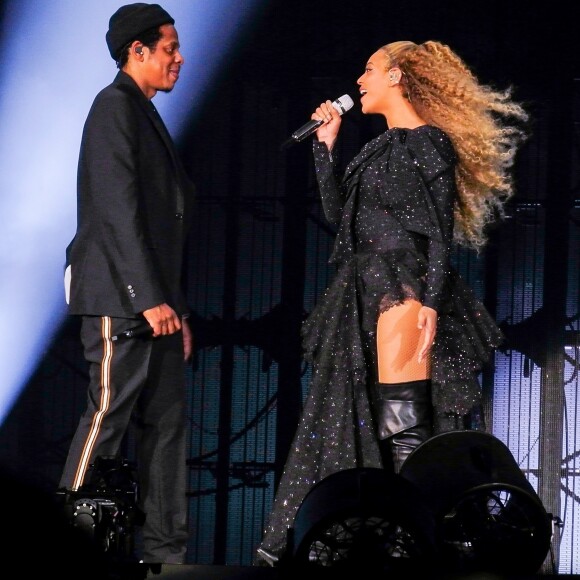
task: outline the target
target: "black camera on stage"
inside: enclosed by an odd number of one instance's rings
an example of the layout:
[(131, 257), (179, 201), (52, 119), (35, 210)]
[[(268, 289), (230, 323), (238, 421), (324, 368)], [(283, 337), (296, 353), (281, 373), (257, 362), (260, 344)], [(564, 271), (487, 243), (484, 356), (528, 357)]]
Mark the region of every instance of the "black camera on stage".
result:
[(130, 558), (134, 550), (134, 536), (135, 526), (142, 526), (146, 516), (138, 506), (138, 488), (134, 465), (120, 457), (103, 457), (99, 456), (91, 466), (86, 483), (76, 491), (61, 489), (57, 491), (64, 503), (65, 516), (72, 525), (90, 538), (100, 550), (114, 558)]

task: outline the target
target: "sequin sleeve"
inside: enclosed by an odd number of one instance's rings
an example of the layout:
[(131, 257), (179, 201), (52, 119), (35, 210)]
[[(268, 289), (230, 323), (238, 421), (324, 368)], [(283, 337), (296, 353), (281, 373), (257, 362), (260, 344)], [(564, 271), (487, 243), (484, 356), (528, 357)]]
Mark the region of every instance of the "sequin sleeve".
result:
[(429, 126), (423, 130), (410, 132), (407, 139), (408, 150), (420, 174), (428, 201), (434, 209), (439, 235), (429, 236), (428, 247), (428, 266), (424, 304), (436, 310), (440, 309), (444, 295), (445, 280), (449, 273), (450, 255), (453, 238), (454, 216), (454, 206), (457, 194), (454, 169), (456, 158), (453, 146), (448, 136), (442, 130)]
[(337, 157), (331, 155), (326, 145), (314, 139), (313, 142), (313, 148), (315, 171), (321, 197), (322, 205), (326, 219), (333, 225), (338, 225), (341, 218), (345, 195), (339, 179), (337, 175)]
[(428, 268), (424, 304), (436, 310), (440, 309), (444, 293), (445, 280), (449, 273), (450, 256), (453, 236), (453, 210), (456, 191), (454, 173), (452, 169), (440, 174), (431, 182), (427, 186), (436, 204), (441, 230), (441, 238), (429, 238), (428, 249)]

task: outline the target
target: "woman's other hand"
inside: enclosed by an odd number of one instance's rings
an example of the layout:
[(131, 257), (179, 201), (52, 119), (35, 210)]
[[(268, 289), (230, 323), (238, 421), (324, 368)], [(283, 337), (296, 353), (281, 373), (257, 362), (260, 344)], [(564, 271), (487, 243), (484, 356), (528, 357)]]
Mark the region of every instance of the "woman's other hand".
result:
[(418, 356), (418, 362), (421, 363), (428, 354), (433, 344), (435, 338), (437, 326), (437, 311), (432, 308), (426, 306), (422, 306), (419, 311), (418, 316), (418, 328), (423, 330), (423, 339)]

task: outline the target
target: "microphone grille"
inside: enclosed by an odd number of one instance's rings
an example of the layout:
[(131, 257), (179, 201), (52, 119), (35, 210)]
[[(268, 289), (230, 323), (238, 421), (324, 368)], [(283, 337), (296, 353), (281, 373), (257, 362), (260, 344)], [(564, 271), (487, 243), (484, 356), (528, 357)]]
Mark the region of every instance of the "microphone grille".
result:
[(341, 116), (348, 111), (353, 107), (354, 103), (351, 97), (347, 93), (337, 99), (332, 103), (334, 108), (338, 111)]

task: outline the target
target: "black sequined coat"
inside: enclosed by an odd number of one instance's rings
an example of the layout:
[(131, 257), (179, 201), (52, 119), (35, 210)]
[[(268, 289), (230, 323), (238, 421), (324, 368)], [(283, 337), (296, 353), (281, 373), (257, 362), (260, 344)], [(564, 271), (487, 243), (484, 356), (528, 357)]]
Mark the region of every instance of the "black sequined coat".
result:
[(379, 313), (411, 296), (438, 311), (437, 335), (431, 352), (433, 405), (437, 414), (466, 415), (480, 400), (480, 387), (477, 376), (503, 338), (494, 320), (449, 263), (453, 237), (453, 211), (457, 193), (454, 169), (456, 158), (452, 143), (445, 133), (436, 127), (426, 125), (413, 129), (391, 129), (369, 142), (349, 164), (342, 180), (337, 179), (333, 162), (325, 144), (314, 142), (315, 167), (325, 216), (338, 230), (331, 260), (337, 268), (334, 278), (303, 326), (305, 357), (312, 365), (312, 378), (302, 415), (279, 485), (261, 548), (279, 557), (286, 549), (287, 533), (305, 496), (314, 485), (334, 472), (355, 467), (380, 467), (381, 463), (366, 386), (370, 379), (368, 350)]

